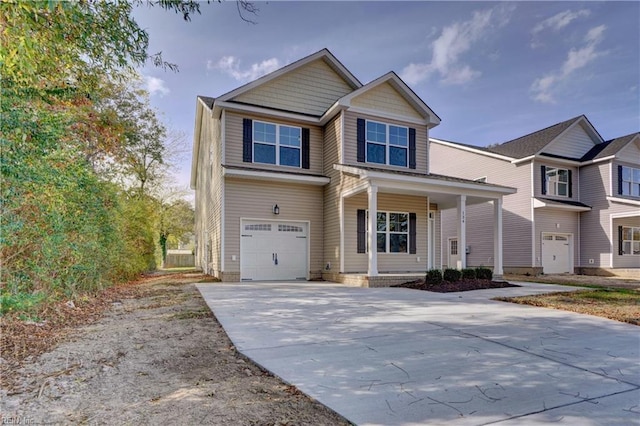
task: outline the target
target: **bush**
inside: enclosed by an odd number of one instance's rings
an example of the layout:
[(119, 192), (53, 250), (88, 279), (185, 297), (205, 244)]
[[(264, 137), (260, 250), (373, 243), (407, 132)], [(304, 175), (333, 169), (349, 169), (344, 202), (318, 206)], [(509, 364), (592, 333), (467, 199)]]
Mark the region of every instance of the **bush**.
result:
[(462, 272), (456, 269), (447, 268), (444, 272), (443, 279), (446, 281), (451, 282), (455, 282), (460, 280), (462, 275)]
[(441, 283), (443, 279), (442, 274), (442, 272), (438, 269), (432, 269), (428, 271), (427, 270), (426, 279), (426, 283), (432, 285), (436, 285)]
[(477, 275), (476, 274), (476, 270), (472, 268), (466, 268), (461, 271), (462, 275), (462, 279), (469, 279), (471, 280), (476, 279)]
[(492, 270), (488, 268), (482, 267), (480, 267), (475, 269), (477, 279), (481, 279), (492, 280), (493, 274)]

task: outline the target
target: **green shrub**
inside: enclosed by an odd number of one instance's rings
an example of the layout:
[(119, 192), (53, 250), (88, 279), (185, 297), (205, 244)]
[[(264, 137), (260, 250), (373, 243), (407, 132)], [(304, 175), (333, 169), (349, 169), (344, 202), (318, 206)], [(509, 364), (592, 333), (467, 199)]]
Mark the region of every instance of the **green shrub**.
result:
[(443, 279), (446, 281), (451, 282), (455, 282), (460, 280), (462, 276), (462, 272), (456, 269), (448, 268), (444, 271)]
[(476, 271), (476, 277), (479, 279), (492, 280), (493, 274), (492, 270), (488, 268), (482, 267), (478, 267), (480, 268), (476, 268), (475, 273)]
[(462, 279), (468, 279), (473, 280), (471, 279), (476, 279), (476, 270), (472, 268), (464, 268), (466, 269), (462, 269), (461, 274), (462, 272)]
[(426, 278), (426, 283), (430, 285), (436, 285), (441, 283), (443, 279), (442, 272), (438, 269), (432, 269), (427, 271)]

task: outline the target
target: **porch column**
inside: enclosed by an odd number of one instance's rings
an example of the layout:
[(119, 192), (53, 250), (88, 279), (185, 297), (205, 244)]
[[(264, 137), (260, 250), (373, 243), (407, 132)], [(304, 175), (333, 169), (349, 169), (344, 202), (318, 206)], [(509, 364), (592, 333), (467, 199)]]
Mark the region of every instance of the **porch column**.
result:
[(376, 185), (371, 185), (367, 188), (368, 198), (368, 222), (367, 226), (368, 232), (368, 276), (378, 276), (377, 257), (377, 195), (378, 189)]
[(460, 195), (457, 199), (457, 223), (458, 249), (458, 253), (460, 260), (457, 266), (459, 270), (466, 268), (466, 195)]
[(502, 279), (503, 275), (503, 228), (502, 223), (503, 219), (502, 212), (502, 205), (503, 201), (501, 197), (493, 201), (494, 209), (494, 264), (493, 275), (494, 279)]

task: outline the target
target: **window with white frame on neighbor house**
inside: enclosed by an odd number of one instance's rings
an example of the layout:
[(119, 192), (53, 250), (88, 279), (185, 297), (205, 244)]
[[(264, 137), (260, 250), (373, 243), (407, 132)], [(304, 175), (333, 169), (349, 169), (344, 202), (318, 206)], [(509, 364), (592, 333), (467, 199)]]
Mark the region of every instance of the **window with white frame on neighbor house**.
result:
[(548, 195), (560, 196), (567, 197), (569, 196), (569, 172), (567, 169), (563, 169), (550, 167), (546, 167), (546, 183), (547, 181), (546, 190)]
[(640, 197), (640, 169), (625, 166), (621, 166), (621, 194), (628, 196)]
[(640, 227), (632, 227), (622, 226), (622, 254), (627, 255), (640, 255)]
[(408, 163), (409, 141), (409, 133), (407, 127), (398, 126), (367, 120), (366, 123), (366, 161), (370, 163), (384, 164), (395, 166), (407, 167)]
[(253, 156), (254, 162), (295, 167), (300, 167), (301, 163), (301, 128), (258, 121), (253, 121)]

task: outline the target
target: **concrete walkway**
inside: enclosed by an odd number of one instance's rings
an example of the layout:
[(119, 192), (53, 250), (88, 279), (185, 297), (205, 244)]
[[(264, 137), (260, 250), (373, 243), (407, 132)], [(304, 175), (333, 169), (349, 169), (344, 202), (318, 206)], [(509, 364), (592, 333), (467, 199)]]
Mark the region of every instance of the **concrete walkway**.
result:
[(520, 283), (524, 287), (443, 294), (397, 288), (357, 288), (328, 283), (288, 283), (199, 284), (199, 290), (239, 351), (257, 363), (358, 425), (478, 425), (496, 423), (503, 425), (536, 425), (552, 423), (567, 425), (640, 425), (640, 329), (636, 326), (591, 316), (488, 300), (499, 295), (513, 296), (571, 289), (560, 286)]

